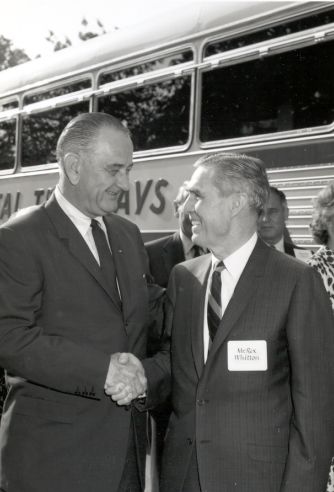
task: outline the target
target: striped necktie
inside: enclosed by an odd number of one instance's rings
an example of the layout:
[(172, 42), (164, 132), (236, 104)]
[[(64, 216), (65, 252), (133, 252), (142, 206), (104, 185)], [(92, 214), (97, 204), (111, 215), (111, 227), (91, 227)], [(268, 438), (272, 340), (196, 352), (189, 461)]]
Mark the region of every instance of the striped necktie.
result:
[(213, 342), (215, 336), (219, 326), (222, 317), (221, 294), (221, 273), (225, 268), (225, 264), (221, 261), (215, 265), (211, 278), (211, 282), (208, 296), (207, 315), (207, 319), (210, 338), (210, 341)]

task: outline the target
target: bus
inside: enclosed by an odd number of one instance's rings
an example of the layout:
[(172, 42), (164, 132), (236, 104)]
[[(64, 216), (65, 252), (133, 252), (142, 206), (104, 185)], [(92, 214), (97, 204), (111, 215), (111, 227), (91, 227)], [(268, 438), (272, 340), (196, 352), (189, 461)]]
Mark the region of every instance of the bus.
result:
[(203, 155), (222, 151), (247, 153), (263, 160), (271, 183), (285, 192), (290, 210), (288, 225), (290, 236), (298, 244), (310, 249), (313, 243), (309, 229), (313, 196), (334, 177), (334, 3), (324, 1), (213, 1), (207, 0), (170, 8), (144, 22), (108, 33), (81, 44), (0, 72), (0, 221), (5, 221), (12, 214), (25, 207), (42, 203), (49, 197), (57, 181), (58, 171), (55, 152), (58, 136), (69, 120), (81, 112), (94, 111), (107, 112), (121, 119), (131, 131), (135, 152), (130, 191), (120, 195), (118, 213), (137, 223), (145, 239), (166, 235), (178, 229), (172, 203), (181, 184), (191, 175), (194, 162)]

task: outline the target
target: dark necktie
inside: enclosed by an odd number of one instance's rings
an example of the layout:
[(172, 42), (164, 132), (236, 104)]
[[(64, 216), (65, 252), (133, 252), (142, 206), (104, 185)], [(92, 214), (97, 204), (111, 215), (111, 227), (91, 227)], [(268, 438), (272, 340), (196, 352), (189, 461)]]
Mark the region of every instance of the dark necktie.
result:
[(211, 282), (208, 296), (207, 317), (208, 326), (211, 343), (213, 341), (220, 323), (222, 317), (221, 294), (221, 273), (225, 266), (221, 260), (215, 267), (211, 277)]
[(101, 228), (98, 221), (92, 218), (91, 224), (92, 232), (99, 258), (101, 271), (107, 283), (110, 288), (117, 296), (118, 300), (120, 299), (116, 280), (116, 271), (113, 259), (108, 243), (106, 236), (104, 232)]

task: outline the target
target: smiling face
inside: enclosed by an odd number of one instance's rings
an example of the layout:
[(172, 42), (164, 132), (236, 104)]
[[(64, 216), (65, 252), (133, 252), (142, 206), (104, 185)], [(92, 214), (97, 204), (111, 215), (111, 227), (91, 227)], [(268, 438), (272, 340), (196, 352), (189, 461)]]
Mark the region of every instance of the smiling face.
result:
[(224, 193), (215, 186), (214, 170), (203, 167), (198, 167), (193, 174), (187, 188), (189, 195), (185, 203), (185, 211), (189, 214), (192, 225), (192, 241), (201, 246), (213, 250), (225, 243), (230, 231), (232, 222), (235, 197), (236, 193), (232, 191)]
[(129, 172), (132, 167), (133, 146), (130, 138), (127, 133), (116, 130), (110, 127), (104, 127), (99, 132), (97, 137), (92, 144), (91, 149), (84, 155), (80, 155), (78, 163), (78, 180), (75, 186), (75, 201), (74, 205), (86, 215), (93, 218), (97, 216), (105, 215), (116, 211), (118, 206), (118, 198), (121, 192), (129, 190)]

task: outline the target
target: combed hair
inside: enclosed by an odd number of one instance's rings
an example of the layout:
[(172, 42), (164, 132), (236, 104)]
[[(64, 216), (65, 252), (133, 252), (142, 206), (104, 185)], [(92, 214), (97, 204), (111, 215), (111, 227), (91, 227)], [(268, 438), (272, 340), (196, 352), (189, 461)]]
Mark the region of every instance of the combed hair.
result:
[(334, 181), (333, 181), (320, 191), (318, 195), (313, 201), (313, 212), (312, 221), (310, 226), (314, 239), (322, 244), (327, 244), (329, 239), (328, 228), (328, 221), (334, 214)]
[(247, 193), (249, 206), (257, 211), (258, 215), (262, 212), (269, 196), (269, 183), (263, 162), (259, 159), (242, 154), (234, 153), (219, 153), (208, 155), (201, 158), (195, 163), (195, 167), (202, 167), (214, 169), (216, 181), (215, 185), (222, 193), (226, 193), (234, 191), (239, 191)]
[(110, 127), (116, 130), (127, 133), (130, 137), (130, 131), (116, 118), (109, 114), (97, 112), (93, 112), (89, 113), (83, 113), (72, 119), (63, 130), (58, 140), (56, 152), (58, 163), (62, 166), (64, 157), (68, 152), (87, 153), (91, 148), (100, 131), (104, 127)]

